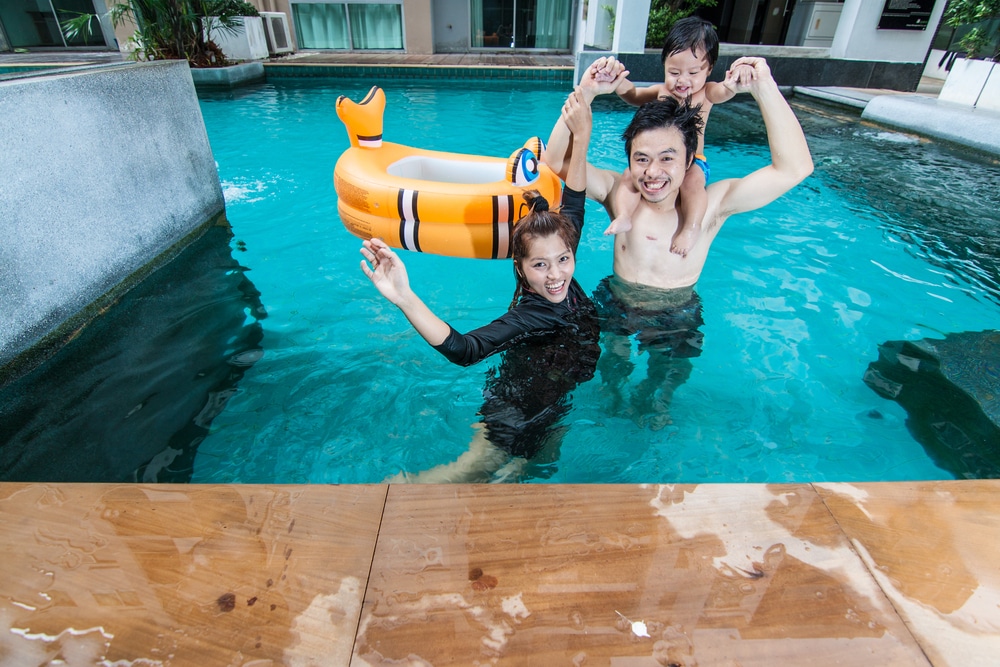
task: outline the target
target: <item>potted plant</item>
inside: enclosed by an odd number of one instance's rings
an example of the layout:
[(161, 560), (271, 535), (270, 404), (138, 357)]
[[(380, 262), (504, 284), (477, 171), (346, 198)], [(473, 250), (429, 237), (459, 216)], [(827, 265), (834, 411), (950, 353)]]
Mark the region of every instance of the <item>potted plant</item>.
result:
[(243, 0), (222, 0), (213, 8), (226, 17), (234, 17), (238, 19), (238, 26), (236, 30), (232, 30), (224, 24), (219, 16), (206, 17), (203, 21), (206, 35), (220, 47), (228, 60), (247, 61), (267, 59), (269, 53), (262, 19), (256, 8)]
[(950, 56), (953, 60), (949, 73), (938, 99), (973, 106), (983, 106), (1000, 110), (1000, 69), (996, 64), (1000, 57), (1000, 0), (951, 0), (944, 15), (945, 22), (959, 31), (958, 48), (965, 52), (965, 58), (956, 58), (957, 52)]
[[(129, 49), (136, 60), (161, 60), (186, 59), (192, 68), (221, 67), (230, 64), (222, 50), (209, 36), (217, 31), (236, 33), (242, 25), (242, 15), (251, 11), (256, 15), (256, 9), (241, 0), (127, 0), (113, 5), (107, 14), (115, 27), (134, 26), (136, 30), (129, 39)], [(94, 14), (85, 13), (62, 22), (63, 31), (70, 37), (83, 36), (85, 40), (91, 33)]]

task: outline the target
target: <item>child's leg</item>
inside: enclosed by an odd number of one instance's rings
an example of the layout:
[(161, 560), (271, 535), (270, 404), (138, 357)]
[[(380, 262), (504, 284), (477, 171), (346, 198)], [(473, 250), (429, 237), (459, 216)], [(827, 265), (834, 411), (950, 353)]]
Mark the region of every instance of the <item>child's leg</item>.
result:
[(683, 257), (687, 254), (697, 241), (700, 235), (703, 218), (707, 209), (707, 198), (705, 174), (699, 166), (694, 165), (687, 171), (680, 190), (680, 196), (678, 229), (673, 238), (670, 251)]
[(631, 216), (640, 202), (641, 197), (632, 184), (628, 168), (625, 169), (614, 196), (614, 209), (616, 216), (604, 233), (606, 235), (613, 235), (631, 230)]

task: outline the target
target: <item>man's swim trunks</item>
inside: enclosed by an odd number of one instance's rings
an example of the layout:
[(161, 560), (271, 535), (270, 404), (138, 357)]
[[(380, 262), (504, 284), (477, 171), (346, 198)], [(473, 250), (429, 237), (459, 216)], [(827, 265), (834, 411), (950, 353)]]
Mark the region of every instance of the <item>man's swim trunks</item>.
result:
[(664, 353), (673, 358), (688, 358), (700, 356), (704, 337), (699, 328), (703, 324), (701, 300), (693, 288), (666, 290), (628, 282), (611, 275), (602, 280), (594, 291), (593, 299), (603, 331), (625, 336), (636, 334), (640, 352), (644, 349)]
[(697, 153), (694, 160), (694, 164), (701, 168), (704, 174), (705, 178), (706, 185), (708, 184), (710, 177), (710, 168), (706, 156), (698, 154)]

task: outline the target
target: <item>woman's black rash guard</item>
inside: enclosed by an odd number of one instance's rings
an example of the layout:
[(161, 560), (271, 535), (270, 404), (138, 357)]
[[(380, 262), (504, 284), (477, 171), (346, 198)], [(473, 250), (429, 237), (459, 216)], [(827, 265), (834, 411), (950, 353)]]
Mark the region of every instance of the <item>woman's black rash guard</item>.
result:
[[(564, 327), (575, 327), (573, 315), (582, 308), (593, 309), (591, 302), (574, 278), (566, 299), (559, 303), (553, 303), (538, 294), (530, 293), (523, 295), (517, 304), (506, 313), (489, 324), (462, 335), (452, 328), (448, 336), (443, 343), (434, 347), (450, 361), (463, 366), (469, 366), (528, 337), (551, 333)], [(583, 229), (585, 194), (566, 187), (563, 191), (562, 205), (560, 212), (575, 224), (578, 230)]]

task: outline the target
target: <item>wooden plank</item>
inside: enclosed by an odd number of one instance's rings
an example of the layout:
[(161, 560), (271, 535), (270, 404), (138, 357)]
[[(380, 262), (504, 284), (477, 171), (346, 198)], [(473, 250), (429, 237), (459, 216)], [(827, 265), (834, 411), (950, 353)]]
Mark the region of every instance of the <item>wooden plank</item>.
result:
[(175, 665), (306, 664), (321, 655), (332, 665), (348, 665), (386, 491), (385, 486), (198, 486), (1, 484), (0, 489), (0, 617), (5, 638), (0, 653), (5, 664), (48, 664), (59, 657), (69, 664), (170, 664)]
[(1000, 542), (1000, 480), (971, 480), (904, 483), (842, 484), (817, 484), (817, 489), (847, 536), (851, 539), (870, 570), (935, 666), (996, 665), (1000, 651), (1000, 568), (996, 555)]
[(662, 487), (619, 486), (390, 486), (354, 656), (359, 664), (378, 665), (564, 664), (610, 665), (714, 664), (766, 665), (927, 664), (919, 648), (852, 549), (815, 491), (809, 486), (710, 485)]

